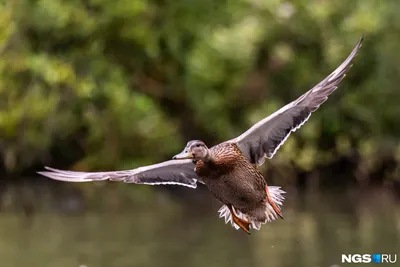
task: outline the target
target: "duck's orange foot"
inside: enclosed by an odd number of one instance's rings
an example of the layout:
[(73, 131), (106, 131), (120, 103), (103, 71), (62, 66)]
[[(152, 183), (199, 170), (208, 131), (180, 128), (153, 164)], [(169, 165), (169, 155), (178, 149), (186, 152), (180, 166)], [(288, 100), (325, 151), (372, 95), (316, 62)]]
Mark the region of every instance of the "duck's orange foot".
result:
[(250, 235), (251, 234), (250, 231), (250, 223), (238, 217), (233, 217), (233, 219), (234, 223), (238, 225), (243, 231)]
[(237, 225), (245, 232), (250, 235), (250, 223), (247, 221), (236, 216), (235, 211), (234, 213), (233, 209), (231, 205), (228, 205), (228, 207), (232, 215), (233, 222)]
[(265, 189), (267, 196), (267, 201), (271, 206), (277, 215), (282, 219), (283, 219), (283, 215), (280, 209), (271, 198), (269, 194), (268, 186), (266, 186)]

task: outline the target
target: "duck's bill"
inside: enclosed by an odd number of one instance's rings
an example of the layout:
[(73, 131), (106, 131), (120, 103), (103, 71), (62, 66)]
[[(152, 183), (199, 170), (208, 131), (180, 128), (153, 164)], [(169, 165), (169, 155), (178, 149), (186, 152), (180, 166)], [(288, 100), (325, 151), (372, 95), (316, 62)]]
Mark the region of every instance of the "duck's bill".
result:
[(189, 152), (184, 152), (184, 151), (174, 156), (173, 159), (192, 159), (194, 158), (193, 154)]

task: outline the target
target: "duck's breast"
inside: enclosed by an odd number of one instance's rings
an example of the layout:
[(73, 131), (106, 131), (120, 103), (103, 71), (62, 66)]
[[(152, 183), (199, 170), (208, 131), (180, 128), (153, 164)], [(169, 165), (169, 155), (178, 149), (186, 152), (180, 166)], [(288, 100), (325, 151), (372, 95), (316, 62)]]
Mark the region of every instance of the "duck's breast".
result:
[(234, 144), (224, 143), (211, 149), (213, 161), (208, 163), (199, 161), (196, 165), (196, 171), (199, 176), (201, 176), (209, 190), (223, 203), (233, 205), (237, 208), (243, 208), (262, 201), (265, 197), (265, 181), (261, 173), (257, 170), (255, 166), (245, 159), (238, 148)]

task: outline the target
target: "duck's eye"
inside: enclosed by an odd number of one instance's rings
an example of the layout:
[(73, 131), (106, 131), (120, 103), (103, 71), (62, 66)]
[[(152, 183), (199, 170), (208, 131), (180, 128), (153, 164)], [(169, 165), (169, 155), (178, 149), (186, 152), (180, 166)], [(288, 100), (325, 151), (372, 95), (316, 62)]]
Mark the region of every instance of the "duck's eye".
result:
[(196, 147), (200, 147), (202, 145), (200, 144), (196, 144)]

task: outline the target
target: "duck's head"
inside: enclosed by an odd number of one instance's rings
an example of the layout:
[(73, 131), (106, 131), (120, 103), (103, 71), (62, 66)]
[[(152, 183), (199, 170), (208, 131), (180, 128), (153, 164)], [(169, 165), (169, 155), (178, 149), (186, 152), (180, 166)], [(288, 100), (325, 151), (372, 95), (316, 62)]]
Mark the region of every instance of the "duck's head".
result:
[(193, 140), (188, 142), (184, 150), (180, 153), (174, 156), (173, 159), (192, 159), (195, 161), (201, 160), (207, 162), (205, 161), (209, 161), (210, 157), (209, 150), (203, 141), (197, 140)]

